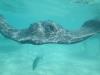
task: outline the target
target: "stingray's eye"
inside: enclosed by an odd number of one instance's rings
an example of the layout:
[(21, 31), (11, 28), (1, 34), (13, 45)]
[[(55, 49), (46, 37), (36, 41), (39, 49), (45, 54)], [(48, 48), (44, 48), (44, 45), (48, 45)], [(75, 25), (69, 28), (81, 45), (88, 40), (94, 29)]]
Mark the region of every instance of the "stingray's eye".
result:
[(31, 26), (29, 28), (30, 31), (34, 31), (38, 29), (38, 25), (40, 25), (38, 23), (35, 23), (31, 24)]
[(53, 26), (49, 24), (45, 27), (48, 32), (50, 32), (55, 31), (55, 30), (54, 26)]
[(56, 29), (54, 25), (53, 26), (52, 22), (45, 21), (47, 22), (43, 22), (42, 25), (46, 32), (52, 32), (56, 31)]

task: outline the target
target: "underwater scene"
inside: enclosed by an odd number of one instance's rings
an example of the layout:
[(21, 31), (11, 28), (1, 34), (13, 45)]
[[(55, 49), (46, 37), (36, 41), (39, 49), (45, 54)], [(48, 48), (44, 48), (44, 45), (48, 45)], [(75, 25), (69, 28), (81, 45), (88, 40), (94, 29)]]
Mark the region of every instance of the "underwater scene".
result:
[[(3, 34), (2, 25), (4, 23), (0, 18), (0, 75), (100, 75), (100, 33), (97, 33), (96, 35), (90, 37), (87, 39), (83, 41), (77, 43), (69, 44), (52, 43), (42, 44), (30, 44), (29, 45), (30, 41), (24, 41), (28, 44), (23, 44), (15, 41), (6, 36), (6, 35), (11, 36), (5, 32), (7, 34), (1, 35)], [(89, 20), (93, 19), (97, 20), (98, 18), (100, 21), (100, 0), (0, 0), (0, 14), (4, 17), (8, 24), (15, 28), (20, 30), (28, 28), (31, 24), (41, 21), (51, 20), (61, 26), (65, 29), (71, 31), (76, 31), (81, 28), (84, 23)], [(88, 30), (87, 29), (87, 33), (93, 33), (91, 32), (94, 31), (93, 34), (97, 31), (95, 30), (88, 32)], [(89, 26), (89, 31), (93, 27), (93, 26)], [(100, 32), (100, 24), (97, 29), (99, 29), (99, 32)], [(86, 30), (79, 30), (83, 32)], [(42, 39), (42, 36), (38, 37)], [(94, 23), (94, 28), (96, 26)], [(81, 35), (82, 37), (85, 33)], [(89, 36), (90, 34), (85, 34)], [(80, 37), (75, 37), (78, 38)]]

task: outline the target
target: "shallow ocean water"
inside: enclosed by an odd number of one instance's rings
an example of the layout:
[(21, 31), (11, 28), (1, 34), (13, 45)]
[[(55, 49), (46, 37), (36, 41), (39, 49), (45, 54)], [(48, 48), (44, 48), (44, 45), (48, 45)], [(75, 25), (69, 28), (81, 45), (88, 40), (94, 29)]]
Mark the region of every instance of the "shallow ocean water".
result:
[[(24, 44), (20, 44), (6, 38), (1, 35), (0, 36), (0, 75), (100, 75), (100, 34), (97, 34), (97, 35), (90, 38), (82, 42), (75, 44), (70, 45), (64, 44), (66, 45), (54, 44), (36, 45)], [(0, 14), (1, 14), (6, 18), (8, 23), (19, 29), (28, 27), (30, 24), (43, 20), (52, 20), (59, 24), (60, 24), (65, 28), (69, 30), (76, 30), (80, 28), (84, 22), (90, 19), (96, 18), (100, 18), (100, 4), (99, 0), (27, 0), (13, 0), (15, 1), (9, 0), (0, 0)]]

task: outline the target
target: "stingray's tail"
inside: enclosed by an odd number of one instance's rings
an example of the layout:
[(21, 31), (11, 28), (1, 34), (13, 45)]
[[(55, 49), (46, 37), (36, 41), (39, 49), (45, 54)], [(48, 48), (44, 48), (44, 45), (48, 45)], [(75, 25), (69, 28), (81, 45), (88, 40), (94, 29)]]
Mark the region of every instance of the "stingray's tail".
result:
[(100, 32), (100, 20), (90, 20), (86, 22), (85, 22), (81, 29), (83, 29), (83, 33), (84, 32), (91, 34), (94, 34)]

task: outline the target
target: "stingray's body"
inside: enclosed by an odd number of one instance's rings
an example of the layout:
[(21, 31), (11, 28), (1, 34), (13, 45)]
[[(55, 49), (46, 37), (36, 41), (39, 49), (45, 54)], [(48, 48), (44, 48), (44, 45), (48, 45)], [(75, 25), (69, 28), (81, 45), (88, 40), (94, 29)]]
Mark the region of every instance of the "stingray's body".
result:
[(16, 29), (10, 26), (1, 15), (0, 20), (0, 33), (4, 36), (15, 41), (20, 42), (18, 43), (29, 44), (37, 45), (44, 44), (52, 43), (61, 44), (71, 44), (80, 42), (92, 36), (93, 35), (94, 35), (99, 32), (100, 32), (100, 21), (98, 20), (90, 20), (84, 23), (80, 29), (74, 32), (69, 31), (65, 29), (59, 25), (51, 21), (43, 21), (31, 24), (29, 28), (23, 29), (19, 30), (21, 29)]

